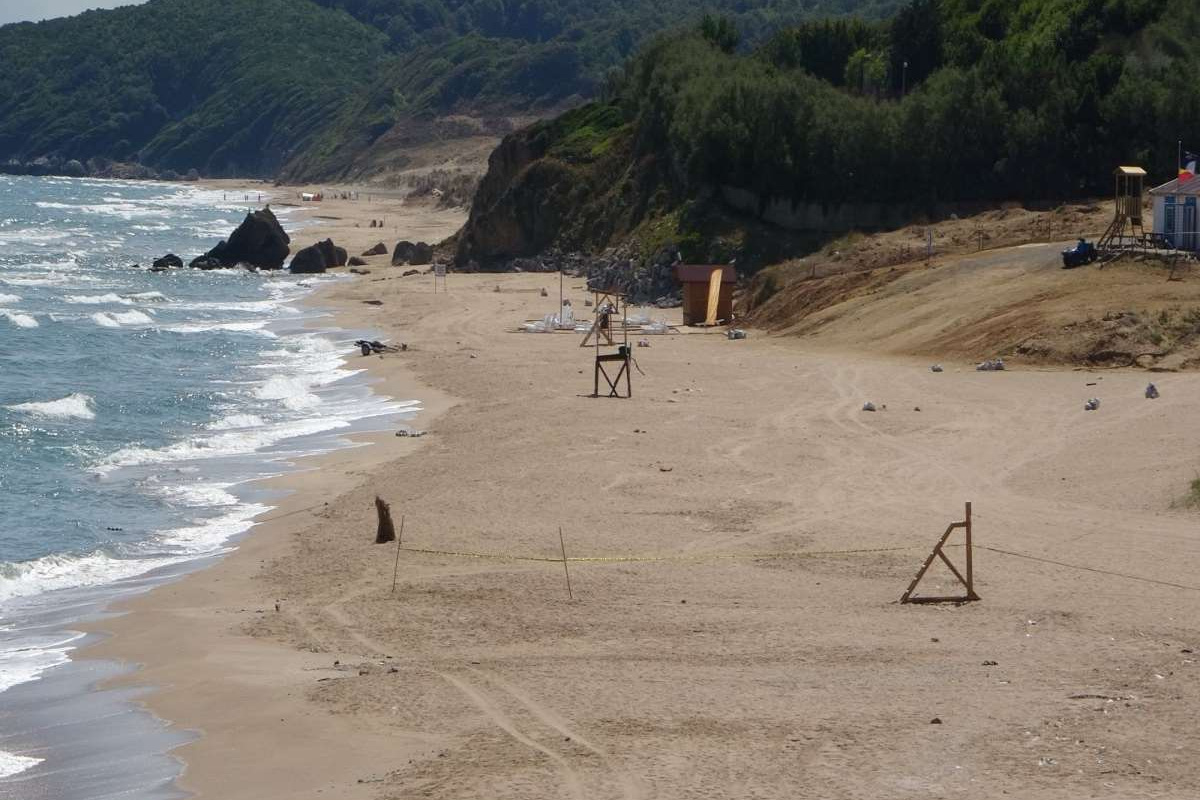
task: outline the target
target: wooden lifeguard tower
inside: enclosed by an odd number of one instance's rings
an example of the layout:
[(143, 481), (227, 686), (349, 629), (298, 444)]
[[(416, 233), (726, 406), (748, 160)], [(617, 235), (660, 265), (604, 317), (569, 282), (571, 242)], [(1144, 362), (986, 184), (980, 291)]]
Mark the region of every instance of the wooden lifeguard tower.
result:
[[(614, 289), (594, 290), (595, 321), (581, 343), (581, 347), (595, 346), (594, 375), (594, 389), (592, 397), (611, 397), (627, 399), (632, 397), (631, 379), (632, 355), (628, 333), (628, 300), (624, 294)], [(616, 346), (616, 353), (601, 353), (601, 345)], [(613, 335), (619, 317), (621, 342)], [(608, 393), (601, 395), (601, 377), (607, 385)], [(616, 372), (611, 374), (608, 369), (616, 366)], [(620, 389), (624, 382), (624, 394)]]
[(1136, 166), (1119, 166), (1115, 172), (1115, 218), (1097, 244), (1097, 249), (1102, 252), (1113, 252), (1145, 247), (1147, 242), (1143, 224), (1143, 200), (1144, 180), (1147, 174), (1145, 170)]

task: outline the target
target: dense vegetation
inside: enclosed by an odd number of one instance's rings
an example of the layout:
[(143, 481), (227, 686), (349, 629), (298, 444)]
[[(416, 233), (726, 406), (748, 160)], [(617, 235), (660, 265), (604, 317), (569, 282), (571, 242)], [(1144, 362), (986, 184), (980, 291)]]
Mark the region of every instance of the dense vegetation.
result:
[(596, 95), (606, 76), (654, 32), (692, 22), (708, 7), (728, 13), (750, 40), (810, 16), (858, 11), (877, 18), (893, 10), (901, 0), (539, 0), (151, 0), (145, 4), (43, 23), (0, 27), (0, 162), (51, 156), (83, 160), (98, 156), (183, 171), (196, 167), (206, 174), (276, 174), (289, 163), (288, 178), (340, 178), (353, 156), (401, 121), (450, 113), (541, 112)]
[[(752, 51), (732, 47), (729, 27), (711, 19), (691, 33), (658, 37), (607, 84), (602, 101), (519, 135), (530, 165), (499, 164), (512, 192), (492, 175), (483, 182), (483, 199), (462, 239), (462, 254), (481, 263), (550, 245), (595, 248), (673, 214), (679, 221), (676, 240), (695, 235), (705, 226), (687, 223), (702, 199), (717, 196), (726, 186), (744, 189), (764, 206), (772, 200), (834, 207), (846, 202), (879, 202), (931, 208), (940, 202), (1060, 199), (1111, 192), (1111, 172), (1119, 162), (1145, 165), (1155, 180), (1174, 177), (1178, 140), (1200, 147), (1200, 42), (1186, 32), (1200, 28), (1200, 5), (1193, 0), (912, 0), (890, 22), (814, 21), (780, 32)], [(517, 237), (520, 215), (503, 222), (509, 203), (525, 197), (558, 202), (551, 231), (544, 222)], [(689, 256), (712, 259), (721, 253), (710, 250)]]
[(270, 174), (307, 143), (330, 115), (369, 78), (385, 53), (386, 37), (345, 15), (293, 0), (156, 0), (147, 4), (36, 24), (0, 27), (0, 161), (53, 155), (84, 160), (95, 156), (132, 160), (181, 171), (196, 168), (208, 174)]

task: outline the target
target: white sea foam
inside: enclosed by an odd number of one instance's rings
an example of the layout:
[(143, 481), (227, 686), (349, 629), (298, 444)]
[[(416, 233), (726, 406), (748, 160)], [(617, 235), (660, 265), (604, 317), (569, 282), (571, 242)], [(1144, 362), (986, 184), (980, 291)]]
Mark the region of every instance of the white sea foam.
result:
[[(0, 693), (16, 685), (38, 679), (43, 673), (68, 661), (67, 653), (84, 634), (73, 632), (72, 633), (39, 635), (23, 637), (19, 646), (6, 645), (0, 646)], [(4, 580), (4, 573), (0, 571), (0, 581)]]
[(163, 330), (176, 333), (189, 334), (222, 331), (240, 333), (250, 333), (272, 338), (277, 338), (273, 332), (264, 329), (270, 322), (265, 321), (247, 322), (191, 323), (164, 326)]
[(102, 476), (122, 467), (145, 466), (242, 455), (256, 452), (288, 439), (328, 432), (348, 427), (350, 423), (340, 418), (320, 417), (283, 422), (257, 429), (233, 431), (192, 437), (158, 449), (136, 447), (124, 448), (101, 460), (93, 470)]
[(114, 292), (101, 295), (71, 295), (63, 297), (65, 302), (71, 304), (115, 304), (132, 305), (134, 301), (128, 297), (115, 294)]
[(34, 316), (17, 311), (11, 311), (0, 309), (0, 317), (6, 318), (12, 324), (20, 328), (30, 329), (39, 327), (39, 324)]
[(0, 293), (0, 304), (7, 304), (12, 303), (19, 302), (22, 298), (18, 296), (10, 294), (6, 294)]
[(254, 414), (249, 414), (241, 413), (239, 414), (232, 414), (210, 423), (207, 427), (211, 430), (231, 430), (262, 427), (267, 424), (262, 417)]
[(5, 778), (19, 774), (35, 766), (43, 761), (42, 759), (20, 756), (10, 753), (4, 751), (0, 751), (0, 778)]
[(153, 325), (154, 319), (141, 311), (134, 310), (126, 312), (99, 312), (91, 315), (91, 319), (99, 326), (109, 328), (119, 328), (124, 326)]
[(174, 503), (181, 505), (195, 507), (210, 507), (233, 506), (240, 502), (237, 497), (227, 490), (234, 484), (224, 483), (195, 483), (191, 484), (169, 485), (160, 488), (159, 493)]
[(58, 400), (45, 402), (32, 402), (8, 406), (9, 409), (42, 417), (57, 419), (81, 419), (90, 420), (95, 419), (94, 401), (91, 396), (80, 393), (76, 393)]
[(147, 292), (135, 293), (121, 296), (124, 298), (136, 302), (142, 302), (161, 303), (170, 302), (170, 298), (158, 291), (149, 291)]

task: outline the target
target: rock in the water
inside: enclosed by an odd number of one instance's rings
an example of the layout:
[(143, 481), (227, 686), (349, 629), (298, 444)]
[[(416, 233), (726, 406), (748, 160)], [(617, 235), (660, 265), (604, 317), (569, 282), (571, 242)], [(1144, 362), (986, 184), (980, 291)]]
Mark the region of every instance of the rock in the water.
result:
[(220, 260), (207, 255), (191, 260), (189, 267), (195, 269), (208, 270), (221, 269), (226, 267)]
[(386, 255), (388, 252), (388, 247), (383, 243), (381, 242), (370, 249), (362, 253), (362, 257), (369, 257), (379, 255)]
[(325, 255), (317, 244), (302, 249), (294, 256), (290, 265), (290, 272), (298, 274), (305, 274), (324, 273), (328, 267)]
[(156, 271), (161, 271), (167, 269), (183, 267), (183, 262), (181, 258), (172, 253), (170, 253), (165, 256), (154, 261), (152, 267)]
[(363, 259), (359, 257), (351, 257), (347, 262), (349, 266), (354, 267), (359, 267), (366, 266), (368, 262)]
[(430, 264), (433, 259), (433, 247), (423, 242), (414, 243), (406, 241), (402, 241), (397, 244), (392, 257), (392, 266), (408, 265), (417, 266)]
[(281, 269), (290, 249), (290, 239), (268, 206), (262, 210), (251, 212), (233, 233), (227, 241), (222, 241), (206, 255), (218, 260), (225, 266), (231, 267), (243, 263), (266, 269)]

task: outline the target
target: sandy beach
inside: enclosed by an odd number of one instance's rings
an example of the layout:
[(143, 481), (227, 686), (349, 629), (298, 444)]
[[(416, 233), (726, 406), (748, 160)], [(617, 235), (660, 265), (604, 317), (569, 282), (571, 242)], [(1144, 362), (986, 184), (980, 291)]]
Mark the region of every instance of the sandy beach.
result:
[[(1145, 372), (1045, 369), (984, 373), (952, 360), (934, 374), (926, 357), (880, 356), (872, 339), (751, 336), (729, 341), (720, 329), (646, 338), (629, 400), (592, 399), (592, 351), (578, 347), (582, 335), (514, 333), (520, 323), (555, 311), (558, 275), (449, 275), (447, 293), (434, 293), (431, 275), (409, 276), (378, 256), (364, 276), (329, 287), (314, 299), (346, 327), (375, 329), (408, 351), (360, 359), (386, 395), (423, 402), (415, 439), (380, 432), (285, 479), (294, 492), (218, 564), (140, 598), (98, 627), (115, 635), (86, 655), (142, 664), (132, 681), (156, 687), (147, 704), (160, 717), (203, 736), (180, 749), (184, 789), (221, 800), (289, 798), (696, 798), (1194, 798), (1198, 747), (1200, 562), (1195, 513), (1177, 505), (1197, 471), (1196, 443), (1186, 422), (1200, 411), (1200, 379), (1193, 372), (1155, 376), (1163, 397), (1147, 401)], [(330, 236), (353, 254), (382, 239), (438, 240), (463, 214), (379, 200), (380, 205), (326, 203), (294, 245)], [(974, 503), (976, 604), (919, 607), (896, 602), (948, 523), (962, 518), (964, 502)], [(397, 587), (391, 590), (398, 549), (374, 544), (376, 495), (405, 520)], [(927, 576), (924, 592), (954, 589), (945, 569)], [(566, 296), (584, 313), (583, 280), (566, 279)], [(571, 600), (560, 559), (560, 526), (570, 562)], [(386, 236), (360, 226), (377, 215), (390, 219)], [(1104, 398), (1099, 412), (1082, 411), (1092, 396)]]

